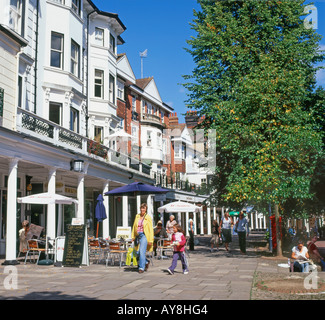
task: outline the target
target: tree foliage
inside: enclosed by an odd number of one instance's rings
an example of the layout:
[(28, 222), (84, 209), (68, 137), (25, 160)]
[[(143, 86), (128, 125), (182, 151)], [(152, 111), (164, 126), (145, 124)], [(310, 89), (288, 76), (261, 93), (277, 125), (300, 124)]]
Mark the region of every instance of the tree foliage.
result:
[(216, 186), (220, 201), (242, 204), (246, 202), (282, 204), (289, 199), (305, 199), (311, 197), (310, 185), (317, 162), (322, 152), (322, 142), (319, 122), (316, 117), (315, 98), (317, 63), (325, 59), (319, 48), (320, 36), (312, 29), (307, 29), (303, 22), (305, 4), (303, 0), (265, 1), (248, 0), (242, 1), (222, 1), (200, 0), (201, 11), (195, 12), (192, 27), (198, 35), (187, 41), (191, 48), (187, 50), (193, 57), (196, 66), (191, 75), (183, 76), (188, 81), (183, 85), (189, 90), (188, 108), (197, 110), (200, 115), (205, 115), (205, 120), (201, 125), (206, 128), (215, 128), (217, 132), (216, 142), (217, 148)]

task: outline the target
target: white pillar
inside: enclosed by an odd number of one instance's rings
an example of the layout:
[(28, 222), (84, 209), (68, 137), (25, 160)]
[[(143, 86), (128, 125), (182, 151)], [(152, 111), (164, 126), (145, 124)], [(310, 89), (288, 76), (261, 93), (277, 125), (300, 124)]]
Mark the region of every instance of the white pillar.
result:
[(84, 208), (85, 202), (85, 186), (84, 179), (85, 175), (83, 174), (79, 174), (78, 177), (77, 195), (78, 201), (78, 209), (76, 215), (76, 217), (82, 220), (84, 224), (85, 212), (85, 206)]
[(57, 227), (57, 236), (62, 236), (63, 234), (63, 219), (62, 204), (59, 204), (58, 216)]
[(136, 213), (138, 214), (142, 211), (140, 210), (141, 204), (141, 195), (137, 195), (136, 197), (137, 205), (137, 212)]
[[(189, 216), (189, 212), (186, 212), (186, 225), (185, 226), (186, 236), (189, 236), (188, 226)], [(183, 229), (184, 231), (184, 228)]]
[(251, 228), (250, 226), (251, 230), (254, 229), (254, 225), (253, 212), (251, 212), (251, 220), (250, 218), (251, 224)]
[[(161, 213), (160, 214), (160, 219), (162, 222), (163, 227), (165, 225), (164, 222), (164, 212), (163, 212)], [(160, 207), (164, 206), (163, 205), (163, 201), (160, 201)]]
[(258, 220), (258, 214), (259, 213), (255, 212), (255, 219), (256, 229), (259, 229)]
[(7, 210), (6, 233), (6, 259), (3, 265), (15, 265), (20, 263), (16, 260), (17, 256), (16, 253), (17, 233), (16, 229), (17, 229), (17, 184), (18, 160), (17, 157), (9, 160), (8, 180), (7, 199)]
[[(103, 238), (105, 239), (110, 237), (109, 228), (109, 196), (103, 196), (103, 203), (105, 208), (107, 219), (103, 220), (102, 225), (102, 230)], [(105, 181), (103, 185), (103, 194), (104, 194), (109, 191), (109, 181)]]
[(153, 197), (150, 195), (148, 195), (147, 200), (147, 211), (150, 216), (151, 216), (153, 224), (154, 224), (153, 213)]
[(178, 224), (182, 226), (183, 229), (181, 218), (181, 214), (179, 211), (177, 214), (177, 220)]
[(194, 235), (197, 235), (197, 214), (195, 211), (193, 214), (194, 219), (192, 220), (194, 220), (194, 224), (195, 228), (194, 231)]
[(122, 226), (124, 227), (128, 227), (128, 196), (122, 196), (123, 201), (122, 204)]
[[(213, 207), (213, 220), (216, 220), (217, 216), (216, 215), (216, 207)], [(219, 221), (218, 222), (219, 224)]]
[[(50, 239), (55, 239), (56, 235), (56, 207), (55, 203), (51, 204), (48, 204), (47, 211), (47, 237), (52, 238)], [(50, 168), (49, 170), (48, 183), (48, 193), (53, 194), (55, 194), (56, 190), (56, 168)]]
[(200, 212), (200, 234), (202, 235), (204, 234), (204, 230), (203, 215), (203, 208), (201, 208), (202, 210)]
[(209, 207), (207, 207), (207, 234), (210, 235), (211, 233), (211, 208)]

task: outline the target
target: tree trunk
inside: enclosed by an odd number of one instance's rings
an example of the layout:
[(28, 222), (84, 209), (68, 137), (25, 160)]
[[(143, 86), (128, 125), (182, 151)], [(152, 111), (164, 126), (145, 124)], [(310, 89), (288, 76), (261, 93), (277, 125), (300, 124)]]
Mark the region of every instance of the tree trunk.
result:
[(282, 256), (282, 251), (281, 236), (279, 220), (279, 215), (278, 204), (275, 204), (274, 208), (275, 212), (275, 216), (276, 234), (276, 242), (277, 248), (276, 246), (277, 252), (277, 256)]

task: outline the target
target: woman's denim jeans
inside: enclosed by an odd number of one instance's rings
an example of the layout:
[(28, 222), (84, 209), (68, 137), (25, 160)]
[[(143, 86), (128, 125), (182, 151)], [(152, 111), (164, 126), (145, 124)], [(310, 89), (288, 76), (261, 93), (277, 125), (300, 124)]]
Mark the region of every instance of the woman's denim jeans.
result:
[(143, 232), (139, 232), (139, 249), (137, 253), (139, 258), (139, 270), (144, 270), (147, 262), (146, 256), (147, 244), (148, 244), (147, 239), (144, 233)]
[(305, 263), (301, 264), (299, 262), (295, 261), (294, 264), (294, 270), (300, 270), (297, 272), (304, 272), (308, 273), (309, 271), (309, 263)]

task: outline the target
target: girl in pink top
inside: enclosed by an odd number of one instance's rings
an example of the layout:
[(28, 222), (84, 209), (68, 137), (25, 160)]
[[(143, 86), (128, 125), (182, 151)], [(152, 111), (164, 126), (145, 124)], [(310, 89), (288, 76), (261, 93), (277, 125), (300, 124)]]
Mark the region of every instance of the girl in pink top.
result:
[(186, 262), (185, 253), (185, 248), (186, 240), (184, 232), (181, 227), (181, 226), (177, 224), (173, 227), (173, 231), (172, 240), (174, 245), (174, 249), (172, 265), (166, 270), (171, 274), (174, 274), (174, 271), (177, 265), (177, 261), (179, 257), (182, 263), (183, 273), (184, 274), (188, 274), (188, 267)]

